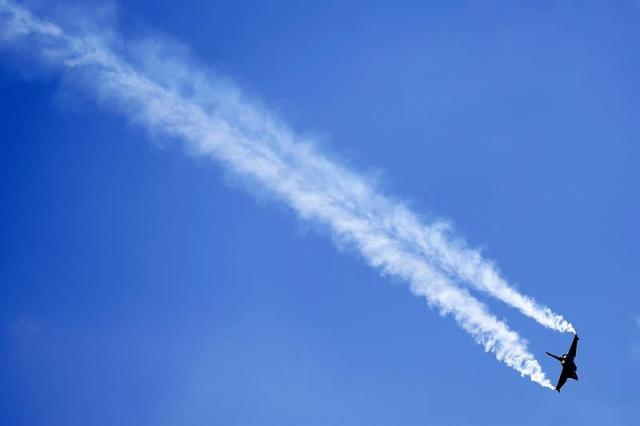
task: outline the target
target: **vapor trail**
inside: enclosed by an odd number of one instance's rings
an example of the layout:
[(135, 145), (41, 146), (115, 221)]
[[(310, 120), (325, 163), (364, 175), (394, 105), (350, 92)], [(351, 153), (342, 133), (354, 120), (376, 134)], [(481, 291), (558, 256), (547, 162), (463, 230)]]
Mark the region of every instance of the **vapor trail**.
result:
[(424, 228), (421, 235), (416, 235), (416, 243), (422, 250), (423, 255), (437, 264), (447, 273), (471, 285), (472, 287), (487, 293), (513, 307), (517, 309), (523, 314), (533, 319), (545, 327), (558, 331), (576, 333), (573, 325), (547, 307), (538, 303), (532, 298), (522, 294), (508, 284), (500, 275), (492, 263), (482, 258), (478, 251), (467, 248), (463, 241), (453, 239), (447, 235), (448, 225), (436, 223)]
[(370, 181), (320, 152), (273, 117), (255, 101), (247, 100), (233, 84), (203, 71), (181, 59), (159, 58), (152, 51), (166, 49), (161, 42), (145, 43), (143, 55), (115, 48), (113, 40), (91, 33), (75, 34), (64, 30), (54, 23), (37, 18), (27, 10), (7, 0), (0, 0), (0, 41), (9, 46), (26, 49), (45, 63), (73, 77), (79, 85), (90, 90), (100, 100), (148, 130), (180, 139), (195, 153), (216, 160), (228, 170), (290, 206), (300, 217), (323, 225), (339, 243), (356, 249), (371, 266), (408, 282), (413, 293), (424, 297), (443, 314), (449, 314), (479, 343), (503, 362), (544, 387), (553, 388), (523, 340), (503, 322), (491, 315), (482, 303), (453, 282), (457, 279), (494, 296), (548, 327), (561, 331), (572, 331), (573, 327), (560, 316), (509, 286), (499, 275), (491, 263), (486, 261), (476, 252), (450, 238), (440, 224), (425, 224), (403, 204), (380, 193)]

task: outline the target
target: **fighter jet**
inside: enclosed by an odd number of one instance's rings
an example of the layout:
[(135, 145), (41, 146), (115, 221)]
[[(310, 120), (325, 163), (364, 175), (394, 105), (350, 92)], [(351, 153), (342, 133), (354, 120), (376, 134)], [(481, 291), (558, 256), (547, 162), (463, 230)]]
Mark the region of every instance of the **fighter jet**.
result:
[(546, 354), (560, 361), (562, 368), (561, 374), (555, 388), (559, 393), (560, 390), (567, 380), (569, 378), (576, 380), (578, 380), (577, 372), (577, 367), (574, 360), (575, 360), (577, 348), (577, 345), (579, 338), (577, 334), (574, 337), (568, 353), (561, 356), (559, 356), (546, 352)]

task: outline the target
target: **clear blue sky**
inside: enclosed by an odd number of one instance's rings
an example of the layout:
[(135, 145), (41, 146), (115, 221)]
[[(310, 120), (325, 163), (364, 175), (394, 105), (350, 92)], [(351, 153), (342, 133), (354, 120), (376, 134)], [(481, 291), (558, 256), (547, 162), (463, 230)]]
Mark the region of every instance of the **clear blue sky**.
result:
[[(340, 250), (278, 203), (257, 199), (227, 179), (216, 165), (184, 154), (183, 148), (155, 139), (117, 115), (70, 90), (57, 74), (44, 73), (0, 51), (0, 420), (6, 425), (285, 425), (594, 424), (631, 425), (640, 423), (640, 61), (640, 4), (633, 1), (527, 1), (333, 2), (153, 1), (132, 0), (118, 4), (117, 28), (124, 37), (155, 30), (186, 43), (199, 60), (230, 77), (301, 132), (319, 135), (323, 145), (360, 169), (382, 172), (385, 190), (409, 200), (420, 213), (450, 218), (467, 241), (497, 263), (510, 282), (572, 320), (582, 338), (578, 356), (580, 382), (568, 382), (560, 396), (527, 381), (483, 351), (449, 318), (442, 318), (400, 283), (381, 277), (354, 254)], [(547, 330), (499, 303), (482, 298), (524, 336), (554, 383), (560, 367), (543, 351), (564, 352), (572, 337)]]

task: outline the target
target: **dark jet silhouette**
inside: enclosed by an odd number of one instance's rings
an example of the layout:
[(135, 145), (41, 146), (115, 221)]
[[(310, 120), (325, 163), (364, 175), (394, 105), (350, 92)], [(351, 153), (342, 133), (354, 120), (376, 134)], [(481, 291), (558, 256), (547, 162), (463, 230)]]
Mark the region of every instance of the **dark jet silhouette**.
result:
[(555, 389), (559, 392), (562, 387), (569, 378), (576, 380), (578, 380), (577, 372), (577, 367), (574, 360), (575, 360), (577, 348), (577, 345), (579, 338), (577, 334), (575, 334), (569, 352), (561, 356), (559, 356), (546, 352), (546, 354), (556, 359), (561, 363), (562, 367), (562, 371)]

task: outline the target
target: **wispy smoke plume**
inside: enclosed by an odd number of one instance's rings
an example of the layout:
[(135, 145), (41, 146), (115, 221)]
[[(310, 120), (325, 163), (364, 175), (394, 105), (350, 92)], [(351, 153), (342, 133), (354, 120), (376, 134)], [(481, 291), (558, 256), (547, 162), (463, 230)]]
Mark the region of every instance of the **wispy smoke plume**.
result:
[(462, 285), (466, 284), (500, 299), (545, 326), (558, 331), (573, 331), (573, 327), (559, 315), (512, 288), (499, 274), (493, 265), (459, 240), (452, 238), (443, 223), (426, 223), (403, 204), (379, 192), (369, 180), (322, 153), (268, 113), (257, 101), (247, 99), (233, 84), (180, 58), (153, 54), (166, 49), (166, 45), (158, 40), (145, 42), (143, 48), (125, 50), (114, 47), (113, 41), (92, 33), (72, 33), (51, 22), (40, 19), (27, 10), (7, 0), (0, 0), (0, 42), (10, 47), (26, 50), (44, 63), (72, 76), (78, 84), (92, 93), (102, 102), (149, 130), (182, 140), (191, 151), (219, 162), (228, 170), (267, 191), (273, 197), (286, 203), (301, 217), (323, 225), (339, 243), (355, 249), (371, 265), (388, 274), (409, 282), (412, 293), (422, 296), (442, 313), (450, 315), (487, 351), (493, 352), (498, 359), (544, 387), (553, 388), (523, 340), (502, 321), (489, 313), (485, 305), (471, 295)]

